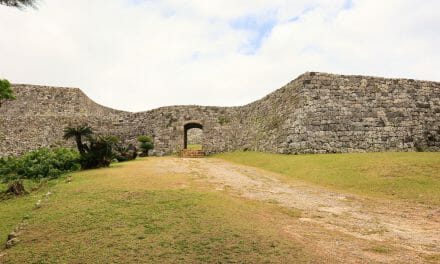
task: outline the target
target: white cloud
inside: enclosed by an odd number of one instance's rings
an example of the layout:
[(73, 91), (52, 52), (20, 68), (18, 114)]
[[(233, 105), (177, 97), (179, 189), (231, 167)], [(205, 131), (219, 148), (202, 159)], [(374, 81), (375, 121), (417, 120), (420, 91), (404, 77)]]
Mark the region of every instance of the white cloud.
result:
[[(338, 0), (291, 1), (285, 0), (212, 0), (208, 1), (194, 0), (90, 0), (44, 0), (38, 10), (21, 11), (0, 6), (0, 76), (15, 82), (80, 87), (94, 100), (105, 105), (125, 110), (140, 111), (162, 106), (177, 104), (238, 105), (248, 103), (276, 89), (306, 71), (317, 71), (440, 80), (440, 56), (436, 48), (440, 45), (440, 1), (393, 0), (378, 2), (374, 0), (360, 0), (356, 1)], [(246, 26), (234, 26), (237, 20)]]

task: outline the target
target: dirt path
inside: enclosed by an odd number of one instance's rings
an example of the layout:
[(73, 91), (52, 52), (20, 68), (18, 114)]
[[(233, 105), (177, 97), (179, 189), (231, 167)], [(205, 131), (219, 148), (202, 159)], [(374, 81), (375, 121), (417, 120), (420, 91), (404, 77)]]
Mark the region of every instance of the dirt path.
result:
[(189, 174), (202, 181), (207, 181), (213, 184), (218, 191), (226, 190), (233, 194), (251, 199), (275, 203), (287, 208), (293, 208), (301, 210), (301, 216), (296, 224), (285, 225), (283, 230), (294, 238), (302, 241), (317, 252), (328, 256), (339, 261), (355, 263), (420, 263), (440, 261), (440, 208), (431, 208), (418, 205), (395, 201), (384, 201), (363, 198), (355, 195), (332, 191), (298, 181), (281, 181), (282, 177), (273, 173), (251, 167), (234, 164), (216, 159), (189, 159), (167, 158), (158, 163), (158, 170)]

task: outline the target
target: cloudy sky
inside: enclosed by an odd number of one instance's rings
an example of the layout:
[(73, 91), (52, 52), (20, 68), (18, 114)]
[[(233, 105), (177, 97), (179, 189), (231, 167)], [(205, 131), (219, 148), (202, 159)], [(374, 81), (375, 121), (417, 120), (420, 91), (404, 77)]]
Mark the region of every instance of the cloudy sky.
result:
[(22, 11), (0, 5), (0, 78), (8, 78), (11, 82), (58, 86), (79, 87), (96, 102), (121, 110), (140, 111), (167, 105), (184, 104), (218, 105), (227, 106), (245, 104), (266, 95), (307, 71), (401, 77), (440, 81), (440, 1), (434, 0), (351, 0), (158, 0), (40, 0), (39, 9)]

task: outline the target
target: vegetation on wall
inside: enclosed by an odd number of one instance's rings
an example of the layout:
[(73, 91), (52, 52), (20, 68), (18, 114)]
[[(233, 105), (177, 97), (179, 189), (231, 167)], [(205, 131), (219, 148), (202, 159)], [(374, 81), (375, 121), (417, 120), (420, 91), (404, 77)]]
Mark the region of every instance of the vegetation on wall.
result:
[(13, 94), (13, 92), (10, 86), (11, 86), (9, 81), (5, 79), (0, 79), (0, 107), (1, 107), (3, 102), (7, 100), (15, 100), (16, 98)]
[(229, 117), (225, 116), (219, 116), (218, 119), (219, 124), (223, 126), (224, 125), (230, 123), (230, 121), (231, 121)]

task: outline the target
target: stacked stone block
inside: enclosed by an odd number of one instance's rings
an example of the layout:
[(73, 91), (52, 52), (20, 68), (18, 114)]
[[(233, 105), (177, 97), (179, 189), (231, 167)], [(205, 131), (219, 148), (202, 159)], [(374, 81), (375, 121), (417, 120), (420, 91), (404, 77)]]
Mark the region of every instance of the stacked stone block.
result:
[(181, 152), (184, 144), (184, 125), (188, 123), (200, 123), (203, 127), (203, 150), (208, 154), (227, 151), (250, 150), (289, 154), (308, 153), (372, 152), (377, 151), (440, 151), (440, 83), (407, 79), (391, 79), (363, 76), (336, 75), (332, 74), (310, 72), (302, 75), (285, 86), (257, 101), (240, 107), (172, 106), (136, 113), (119, 111), (96, 104), (78, 89), (25, 85), (13, 85), (18, 100), (4, 103), (0, 110), (0, 156), (15, 155), (37, 148), (70, 145), (74, 143), (62, 140), (63, 130), (68, 125), (90, 125), (97, 133), (117, 135), (124, 141), (137, 144), (136, 139), (139, 135), (152, 135), (155, 144), (154, 155), (164, 155)]

